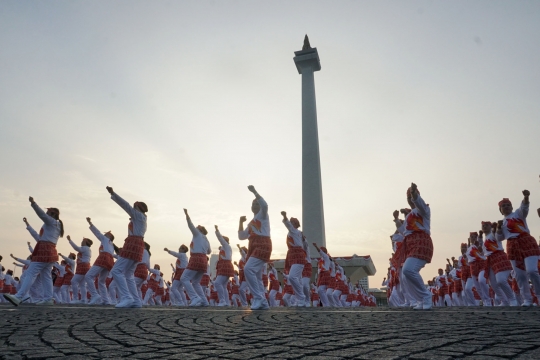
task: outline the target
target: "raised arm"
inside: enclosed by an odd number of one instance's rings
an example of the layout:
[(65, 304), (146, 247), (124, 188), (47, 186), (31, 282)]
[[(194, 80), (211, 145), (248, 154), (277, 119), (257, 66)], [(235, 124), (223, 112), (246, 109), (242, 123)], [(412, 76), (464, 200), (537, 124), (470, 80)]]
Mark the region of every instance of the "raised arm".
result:
[(100, 230), (95, 227), (91, 221), (91, 218), (89, 217), (85, 218), (90, 226), (91, 227), (89, 227), (91, 231), (98, 240), (100, 240), (100, 242), (108, 242), (109, 240)]
[(415, 183), (411, 183), (411, 195), (413, 203), (415, 204), (420, 214), (421, 215), (425, 218), (430, 219), (430, 210), (429, 208), (420, 195), (418, 191), (417, 186)]
[(115, 193), (112, 187), (106, 186), (107, 191), (111, 194), (111, 199), (115, 202), (127, 213), (131, 216), (134, 217), (135, 215), (135, 211), (133, 207), (125, 200)]
[(55, 225), (57, 221), (53, 218), (45, 213), (38, 205), (34, 200), (33, 197), (29, 197), (29, 200), (33, 209), (43, 222), (48, 225)]
[(517, 211), (521, 217), (526, 218), (528, 215), (530, 202), (529, 201), (530, 192), (527, 190), (523, 190), (523, 192), (522, 192), (524, 196), (523, 200), (518, 210)]
[(28, 230), (30, 234), (34, 239), (34, 240), (39, 241), (39, 237), (38, 233), (34, 230), (28, 222), (26, 216), (25, 218), (24, 216), (23, 221), (26, 225), (26, 229)]
[(286, 228), (291, 232), (292, 232), (295, 230), (296, 230), (290, 221), (287, 217), (287, 215), (285, 211), (282, 211), (281, 214), (283, 216), (283, 220), (282, 220)]
[(169, 248), (165, 248), (164, 251), (168, 252), (171, 255), (179, 259), (180, 259), (181, 256), (180, 253), (176, 252), (173, 251), (168, 249)]
[(189, 228), (193, 235), (194, 236), (196, 236), (200, 234), (199, 230), (194, 226), (191, 220), (187, 209), (184, 209), (184, 211), (186, 218), (187, 223)]
[(218, 240), (223, 247), (230, 246), (227, 242), (223, 237), (220, 232), (217, 225), (215, 225), (215, 233)]
[(257, 200), (261, 208), (262, 214), (266, 216), (268, 212), (268, 205), (265, 200), (261, 197), (259, 193), (258, 193), (253, 185), (249, 185), (248, 188), (249, 191), (253, 193)]
[(82, 252), (82, 251), (81, 247), (77, 246), (71, 239), (69, 234), (67, 237), (68, 241), (72, 247), (72, 248), (78, 252)]
[(31, 243), (29, 242), (27, 242), (27, 245), (30, 253), (33, 253), (34, 249), (31, 245)]
[(248, 239), (249, 235), (249, 233), (248, 229), (245, 229), (244, 231), (244, 227), (243, 225), (247, 220), (246, 216), (241, 216), (239, 220), (238, 236), (239, 240), (244, 240)]

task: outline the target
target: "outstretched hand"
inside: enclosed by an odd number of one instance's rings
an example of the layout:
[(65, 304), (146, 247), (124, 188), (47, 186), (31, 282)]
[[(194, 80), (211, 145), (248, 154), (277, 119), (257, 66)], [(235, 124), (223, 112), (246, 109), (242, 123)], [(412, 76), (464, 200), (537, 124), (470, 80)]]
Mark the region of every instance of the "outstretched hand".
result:
[(399, 217), (399, 212), (400, 211), (396, 210), (393, 212), (393, 216), (396, 221)]
[(86, 217), (87, 222), (91, 225), (92, 225), (91, 218), (90, 217)]
[(215, 230), (218, 231), (219, 231), (218, 226), (217, 225), (213, 225), (215, 226)]
[(67, 235), (67, 240), (71, 241), (70, 235)]
[(24, 223), (28, 225), (28, 222), (26, 217), (24, 217), (23, 220)]
[(115, 193), (114, 192), (113, 188), (109, 186), (106, 186), (107, 191), (111, 194)]
[(168, 252), (168, 248), (164, 248), (164, 251)]
[(247, 221), (247, 220), (246, 216), (241, 216), (240, 218), (240, 222), (242, 222), (242, 223)]
[(253, 193), (257, 192), (256, 191), (254, 186), (253, 185), (249, 185), (248, 188), (249, 191)]
[(35, 202), (33, 197), (31, 195), (29, 198), (29, 202), (33, 204)]
[(530, 191), (528, 190), (523, 190), (522, 193), (525, 197), (529, 197), (530, 195)]

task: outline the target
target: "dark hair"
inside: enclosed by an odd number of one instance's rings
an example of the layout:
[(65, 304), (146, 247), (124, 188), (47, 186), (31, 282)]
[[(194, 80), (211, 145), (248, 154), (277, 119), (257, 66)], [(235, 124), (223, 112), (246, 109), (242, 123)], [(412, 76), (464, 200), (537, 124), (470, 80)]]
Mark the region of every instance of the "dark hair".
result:
[(114, 244), (112, 244), (115, 252), (118, 256), (120, 253), (120, 248)]
[(90, 239), (86, 238), (83, 239), (87, 242), (89, 248), (90, 246), (91, 248), (91, 246), (93, 243), (94, 242)]
[(150, 244), (146, 242), (144, 242), (145, 248), (148, 252), (149, 254), (150, 255), (151, 255), (150, 250)]
[(2, 268), (2, 272), (6, 270), (5, 269), (3, 265)]
[(3, 258), (0, 254), (0, 260), (1, 262)]
[(63, 237), (64, 235), (64, 228), (62, 220), (58, 219), (58, 222), (59, 220), (61, 230), (60, 231), (60, 237)]
[(9, 269), (10, 270), (7, 270), (6, 274), (9, 275), (13, 275), (13, 271)]

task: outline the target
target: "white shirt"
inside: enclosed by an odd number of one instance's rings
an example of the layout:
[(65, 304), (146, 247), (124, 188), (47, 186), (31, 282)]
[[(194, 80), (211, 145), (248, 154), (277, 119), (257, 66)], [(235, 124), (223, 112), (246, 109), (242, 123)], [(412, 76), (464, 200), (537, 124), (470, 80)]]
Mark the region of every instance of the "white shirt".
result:
[(394, 220), (397, 228), (400, 233), (405, 237), (415, 232), (422, 231), (430, 235), (430, 208), (426, 205), (424, 201), (419, 194), (416, 200), (412, 199), (412, 201), (416, 207), (407, 215), (403, 224), (397, 219)]
[[(220, 258), (223, 260), (232, 260), (232, 248), (228, 242), (227, 244), (227, 242), (220, 233), (217, 229), (215, 233), (221, 245)], [(223, 252), (224, 254), (221, 253)]]
[(45, 241), (57, 244), (58, 239), (60, 236), (61, 230), (61, 226), (59, 221), (48, 215), (35, 203), (30, 204), (38, 216), (44, 223), (39, 233), (39, 241)]
[[(495, 252), (498, 251), (504, 251), (504, 249), (501, 242), (497, 240), (493, 234), (489, 233), (486, 237), (485, 241), (483, 241), (483, 245), (484, 253), (485, 256), (489, 256)], [(480, 241), (482, 241), (482, 236), (480, 236)]]
[(93, 225), (92, 226), (91, 224), (90, 229), (94, 235), (101, 243), (102, 249), (100, 249), (100, 252), (105, 252), (110, 254), (114, 254), (114, 249), (112, 241), (101, 232)]
[(176, 267), (180, 269), (184, 269), (187, 267), (188, 263), (188, 258), (186, 253), (182, 253), (176, 252), (170, 250), (167, 252), (171, 255), (175, 256), (177, 259), (176, 263)]
[(189, 217), (187, 220), (188, 226), (192, 233), (193, 237), (190, 246), (190, 253), (211, 254), (211, 249), (210, 244), (206, 236), (195, 227)]
[(320, 258), (321, 256), (319, 263), (319, 271), (328, 271), (330, 268), (330, 264), (331, 262), (328, 255), (321, 250), (319, 250)]
[(131, 219), (128, 228), (128, 234), (130, 235), (144, 237), (145, 233), (147, 230), (147, 219), (146, 215), (138, 210), (134, 209), (130, 204), (115, 193), (111, 194), (111, 199), (117, 203), (124, 211), (130, 215)]
[(143, 256), (142, 261), (138, 264), (146, 264), (148, 270), (149, 268), (150, 270), (150, 256), (149, 252), (145, 248), (143, 252)]
[(268, 213), (268, 205), (265, 200), (261, 197), (259, 197), (258, 202), (260, 206), (260, 210), (254, 217), (243, 231), (239, 231), (238, 234), (239, 240), (247, 240), (252, 233), (258, 235), (263, 236), (270, 237), (270, 225)]
[(520, 208), (510, 214), (504, 218), (503, 223), (502, 230), (503, 234), (497, 234), (497, 240), (502, 241), (500, 240), (516, 238), (523, 234), (531, 234), (527, 224), (526, 220), (529, 210), (529, 205), (522, 202)]
[(294, 227), (290, 221), (290, 220), (283, 219), (283, 222), (286, 227), (289, 231), (287, 235), (287, 244), (294, 247), (302, 247), (303, 249), (303, 236), (302, 232)]
[(74, 250), (81, 254), (80, 258), (78, 255), (78, 261), (82, 263), (90, 263), (91, 255), (91, 249), (87, 246), (78, 246), (71, 240), (69, 240), (70, 245), (72, 246)]

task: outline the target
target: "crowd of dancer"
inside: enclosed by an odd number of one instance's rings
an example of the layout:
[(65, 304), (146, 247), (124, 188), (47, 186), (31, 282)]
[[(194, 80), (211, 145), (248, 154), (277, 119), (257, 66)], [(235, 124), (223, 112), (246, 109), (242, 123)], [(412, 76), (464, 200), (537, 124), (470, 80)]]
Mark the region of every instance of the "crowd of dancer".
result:
[[(430, 209), (421, 197), (415, 184), (407, 192), (408, 208), (394, 211), (394, 221), (397, 229), (391, 237), (393, 251), (387, 276), (382, 283), (387, 289), (388, 305), (395, 307), (413, 307), (417, 309), (429, 309), (434, 306), (525, 306), (538, 305), (537, 295), (540, 291), (540, 246), (531, 235), (526, 220), (529, 210), (529, 190), (523, 190), (523, 199), (518, 209), (514, 211), (511, 201), (506, 197), (497, 204), (503, 220), (479, 222), (480, 231), (470, 232), (467, 243), (461, 243), (460, 248), (461, 256), (447, 259), (447, 264), (438, 270), (438, 274), (425, 285), (418, 271), (432, 260), (433, 248), (430, 236)], [(501, 242), (506, 241), (506, 251)], [(404, 215), (404, 219), (399, 218), (400, 213)], [(538, 214), (540, 218), (540, 208)]]
[(278, 306), (319, 307), (344, 307), (375, 306), (375, 298), (358, 284), (352, 284), (336, 259), (331, 257), (326, 248), (313, 244), (318, 252), (316, 282), (312, 282), (312, 263), (309, 244), (300, 229), (300, 221), (282, 212), (283, 222), (288, 231), (286, 242), (288, 249), (283, 271), (280, 275), (271, 260), (272, 246), (267, 203), (252, 186), (248, 186), (255, 197), (251, 205), (253, 219), (245, 226), (247, 219), (244, 215), (239, 219), (238, 240), (248, 240), (248, 247), (237, 246), (241, 256), (238, 263), (232, 261), (232, 249), (228, 237), (222, 235), (215, 225), (215, 234), (220, 245), (215, 277), (211, 279), (208, 262), (211, 251), (207, 228), (193, 224), (188, 211), (184, 209), (187, 224), (192, 234), (190, 246), (180, 245), (177, 252), (164, 248), (166, 252), (176, 259), (171, 278), (167, 282), (159, 264), (151, 265), (150, 245), (144, 238), (147, 227), (147, 204), (138, 201), (131, 205), (117, 194), (111, 187), (106, 187), (112, 198), (129, 216), (128, 235), (120, 249), (114, 244), (115, 237), (111, 231), (102, 232), (93, 223), (91, 218), (86, 218), (91, 232), (100, 244), (96, 260), (91, 265), (93, 240), (85, 237), (78, 245), (67, 234), (67, 239), (74, 251), (66, 256), (56, 252), (58, 239), (64, 236), (64, 228), (58, 208), (47, 208), (45, 212), (30, 196), (30, 204), (43, 224), (38, 234), (24, 217), (26, 228), (36, 242), (34, 247), (28, 242), (30, 256), (21, 258), (10, 255), (18, 266), (23, 269), (20, 279), (13, 276), (13, 270), (7, 270), (1, 265), (0, 284), (1, 300), (17, 306), (23, 302), (41, 305), (65, 304), (114, 305), (118, 308), (139, 308), (144, 305), (193, 306), (247, 306), (256, 311)]

